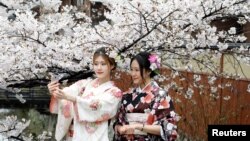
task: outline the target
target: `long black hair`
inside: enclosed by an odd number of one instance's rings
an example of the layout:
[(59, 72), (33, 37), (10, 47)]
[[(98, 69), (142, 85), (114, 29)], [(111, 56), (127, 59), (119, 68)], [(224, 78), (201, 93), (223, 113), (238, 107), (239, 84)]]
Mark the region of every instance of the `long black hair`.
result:
[(150, 72), (150, 78), (152, 78), (157, 75), (155, 72), (150, 69), (150, 65), (149, 56), (152, 55), (148, 52), (140, 52), (131, 59), (130, 65), (131, 67), (132, 62), (135, 60), (138, 62), (140, 70), (140, 74), (143, 79), (144, 79), (143, 69), (145, 69), (145, 70)]

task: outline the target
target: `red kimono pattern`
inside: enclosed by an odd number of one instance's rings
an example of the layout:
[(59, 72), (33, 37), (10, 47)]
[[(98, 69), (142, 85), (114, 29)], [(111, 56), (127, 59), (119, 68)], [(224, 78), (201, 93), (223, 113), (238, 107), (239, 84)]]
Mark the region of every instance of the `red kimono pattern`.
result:
[(159, 84), (153, 81), (150, 83), (141, 90), (138, 88), (131, 89), (123, 95), (120, 108), (117, 115), (117, 119), (114, 125), (124, 125), (129, 124), (126, 118), (126, 113), (143, 113), (148, 114), (146, 124), (149, 125), (161, 125), (161, 135), (155, 135), (151, 134), (143, 135), (133, 135), (129, 137), (129, 139), (125, 138), (123, 135), (115, 134), (115, 141), (124, 141), (128, 140), (133, 141), (133, 140), (138, 141), (174, 141), (177, 137), (177, 130), (176, 121), (178, 120), (178, 116), (174, 111), (174, 106), (172, 101), (170, 97), (166, 91), (157, 85)]

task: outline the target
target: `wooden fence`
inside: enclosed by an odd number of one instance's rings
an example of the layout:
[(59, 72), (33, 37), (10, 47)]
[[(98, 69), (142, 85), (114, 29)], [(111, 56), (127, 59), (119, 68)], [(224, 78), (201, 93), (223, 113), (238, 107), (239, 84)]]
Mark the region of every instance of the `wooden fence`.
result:
[[(250, 90), (249, 92), (246, 90), (250, 89), (250, 80), (239, 80), (230, 78), (214, 77), (207, 74), (195, 74), (191, 72), (177, 72), (180, 74), (173, 78), (169, 77), (169, 79), (164, 81), (160, 83), (162, 87), (172, 85), (168, 90), (175, 104), (176, 112), (181, 116), (181, 120), (178, 123), (178, 128), (180, 132), (185, 136), (192, 140), (207, 140), (207, 130), (209, 124), (250, 124)], [(127, 88), (131, 86), (131, 78), (126, 74), (121, 74), (120, 78), (116, 80), (117, 84), (122, 90), (126, 90)], [(160, 72), (165, 76), (171, 76), (172, 70), (164, 69)]]

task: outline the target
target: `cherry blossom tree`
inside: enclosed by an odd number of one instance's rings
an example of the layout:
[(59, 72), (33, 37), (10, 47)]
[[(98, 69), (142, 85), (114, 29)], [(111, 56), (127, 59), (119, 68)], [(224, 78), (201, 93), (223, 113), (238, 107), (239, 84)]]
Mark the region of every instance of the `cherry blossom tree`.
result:
[[(46, 85), (52, 79), (71, 79), (80, 74), (91, 73), (92, 62), (91, 58), (95, 49), (102, 47), (106, 47), (112, 57), (116, 59), (118, 66), (121, 70), (127, 70), (129, 63), (129, 58), (134, 54), (140, 51), (149, 51), (154, 52), (161, 58), (163, 66), (170, 68), (174, 72), (168, 77), (173, 77), (180, 68), (184, 68), (188, 71), (194, 71), (194, 62), (214, 75), (222, 75), (226, 76), (230, 75), (220, 71), (214, 61), (221, 57), (225, 53), (231, 53), (237, 61), (242, 62), (247, 65), (250, 65), (249, 51), (249, 47), (246, 43), (236, 47), (230, 46), (234, 43), (244, 43), (247, 38), (235, 27), (231, 27), (227, 30), (220, 30), (212, 23), (217, 22), (222, 22), (233, 17), (240, 27), (249, 22), (250, 5), (247, 0), (142, 0), (105, 0), (99, 1), (105, 6), (104, 13), (97, 11), (96, 16), (104, 16), (105, 18), (93, 24), (92, 18), (85, 14), (82, 9), (72, 6), (61, 7), (61, 0), (1, 0), (0, 3), (0, 63), (2, 67), (0, 69), (0, 88), (16, 92), (19, 91), (16, 88), (28, 87), (38, 85)], [(157, 79), (166, 79), (166, 76), (162, 76)]]
[[(61, 0), (30, 0), (26, 1), (20, 0), (2, 0), (1, 5), (1, 26), (0, 30), (1, 50), (1, 61), (0, 78), (1, 88), (5, 89), (9, 86), (22, 83), (25, 85), (29, 81), (33, 81), (42, 82), (49, 79), (49, 75), (54, 74), (62, 74), (63, 77), (69, 77), (83, 71), (88, 71), (91, 66), (91, 57), (94, 50), (99, 47), (106, 47), (110, 49), (110, 54), (116, 58), (121, 68), (127, 68), (129, 57), (139, 51), (146, 50), (157, 52), (162, 58), (164, 65), (174, 69), (179, 68), (173, 60), (178, 59), (184, 59), (185, 65), (188, 69), (192, 68), (191, 61), (195, 61), (207, 67), (215, 73), (217, 73), (211, 59), (200, 59), (199, 56), (206, 56), (211, 55), (211, 58), (218, 58), (222, 52), (228, 51), (236, 53), (246, 52), (250, 53), (246, 45), (239, 48), (229, 48), (229, 43), (245, 42), (246, 38), (243, 34), (237, 34), (235, 26), (226, 31), (219, 31), (211, 23), (216, 20), (228, 17), (233, 17), (238, 19), (238, 23), (242, 25), (249, 21), (249, 3), (245, 0), (227, 0), (223, 1), (215, 0), (202, 1), (178, 0), (173, 1), (157, 0), (147, 0), (143, 1), (135, 0), (110, 1), (106, 0), (102, 2), (109, 10), (104, 13), (106, 20), (100, 21), (98, 25), (93, 26), (91, 19), (75, 7), (71, 6), (60, 8)], [(240, 55), (237, 59), (249, 64), (249, 59), (248, 55)], [(33, 9), (38, 9), (39, 14)]]
[(25, 134), (24, 131), (29, 125), (30, 124), (30, 120), (27, 120), (23, 119), (20, 121), (18, 120), (16, 116), (7, 116), (6, 119), (2, 120), (0, 120), (0, 140), (3, 141), (13, 141), (17, 140), (22, 141), (31, 141), (35, 139), (36, 138), (40, 141), (44, 141), (51, 138), (52, 133), (44, 131), (44, 132), (36, 137), (30, 134)]

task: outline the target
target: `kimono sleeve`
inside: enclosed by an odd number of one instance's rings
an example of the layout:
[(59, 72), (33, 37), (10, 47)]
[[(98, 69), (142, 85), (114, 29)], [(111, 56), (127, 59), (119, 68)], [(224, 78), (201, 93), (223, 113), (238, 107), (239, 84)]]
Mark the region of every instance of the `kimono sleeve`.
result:
[(174, 106), (171, 98), (167, 93), (165, 90), (161, 89), (158, 92), (156, 100), (153, 107), (153, 110), (157, 121), (154, 123), (161, 125), (161, 135), (162, 139), (167, 140), (175, 140), (177, 137), (177, 126), (176, 124), (178, 120), (178, 116), (174, 111)]
[(122, 95), (124, 96), (123, 97), (120, 104), (119, 109), (116, 115), (116, 120), (114, 124), (114, 126), (117, 125), (123, 125), (128, 124), (128, 122), (125, 117), (126, 117), (126, 112), (125, 107), (123, 103), (126, 102), (125, 98), (123, 98), (127, 96), (127, 93), (126, 93)]
[[(56, 100), (56, 104), (58, 105), (54, 105), (54, 107), (57, 111), (58, 115), (57, 117), (57, 121), (55, 133), (55, 137), (57, 141), (59, 141), (63, 139), (63, 138), (67, 133), (72, 122), (73, 118), (73, 114), (74, 110), (73, 107), (73, 103), (69, 101), (62, 99), (64, 100), (56, 99), (54, 96), (54, 100)], [(81, 80), (68, 87), (65, 87), (63, 90), (63, 91), (76, 96), (77, 95), (79, 94), (81, 89), (84, 85), (85, 81), (83, 80)]]
[(58, 114), (58, 102), (59, 100), (52, 95), (50, 99), (50, 103), (49, 108), (50, 112), (54, 114)]
[[(68, 87), (65, 87), (63, 90), (63, 91), (74, 95), (78, 95), (82, 90), (82, 89), (86, 84), (89, 80), (80, 80)], [(49, 109), (51, 113), (58, 114), (60, 105), (62, 105), (59, 103), (61, 103), (59, 99), (58, 99), (53, 95), (52, 94), (50, 101)]]
[(121, 91), (117, 87), (113, 87), (97, 95), (93, 95), (89, 97), (83, 97), (77, 96), (75, 109), (77, 118), (79, 121), (92, 122), (99, 122), (107, 120), (115, 116), (118, 108), (119, 103), (121, 99), (122, 95)]

